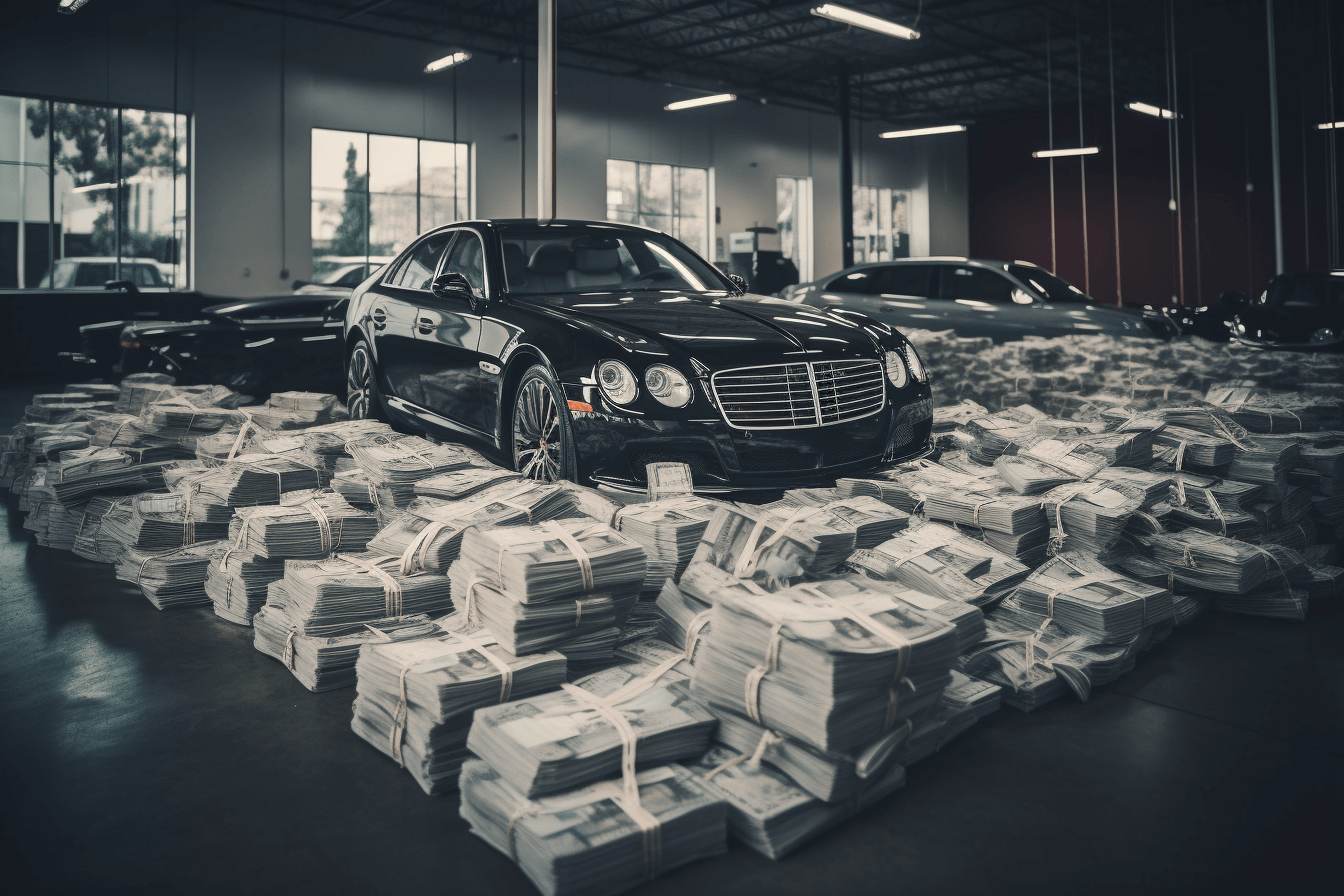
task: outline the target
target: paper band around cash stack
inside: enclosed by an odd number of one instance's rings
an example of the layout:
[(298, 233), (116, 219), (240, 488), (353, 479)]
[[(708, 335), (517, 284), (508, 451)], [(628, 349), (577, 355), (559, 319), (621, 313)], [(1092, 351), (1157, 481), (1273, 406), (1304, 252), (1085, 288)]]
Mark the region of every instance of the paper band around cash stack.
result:
[(375, 564), (387, 562), (395, 562), (399, 558), (391, 557), (380, 557), (371, 562), (360, 558), (345, 554), (337, 554), (336, 558), (344, 561), (362, 569), (374, 576), (383, 584), (385, 597), (385, 616), (392, 617), (402, 616), (402, 588), (395, 578)]
[(705, 776), (705, 781), (712, 781), (715, 776), (736, 766), (745, 763), (749, 769), (755, 770), (759, 767), (764, 756), (769, 747), (784, 740), (783, 737), (766, 728), (752, 754), (741, 753), (717, 766)]

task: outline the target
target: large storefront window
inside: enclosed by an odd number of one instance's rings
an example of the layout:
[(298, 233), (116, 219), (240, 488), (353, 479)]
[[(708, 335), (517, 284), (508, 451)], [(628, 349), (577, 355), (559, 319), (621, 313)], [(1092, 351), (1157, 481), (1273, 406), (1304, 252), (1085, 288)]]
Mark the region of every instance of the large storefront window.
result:
[(189, 288), (189, 202), (188, 177), (189, 118), (184, 114), (0, 96), (0, 288), (103, 288), (108, 281), (128, 280), (141, 289)]
[(891, 260), (910, 256), (910, 196), (908, 191), (884, 187), (857, 185), (853, 189), (854, 233), (854, 262), (859, 263)]
[(777, 225), (782, 255), (793, 262), (798, 271), (800, 282), (808, 282), (813, 278), (812, 257), (813, 244), (812, 229), (812, 180), (808, 177), (777, 177)]
[(657, 229), (680, 240), (703, 257), (708, 257), (709, 224), (708, 169), (610, 159), (607, 163), (607, 220), (615, 222), (637, 224)]
[(418, 234), (440, 225), (470, 217), (469, 144), (324, 129), (312, 130), (312, 224), (313, 280), (352, 286), (400, 252)]

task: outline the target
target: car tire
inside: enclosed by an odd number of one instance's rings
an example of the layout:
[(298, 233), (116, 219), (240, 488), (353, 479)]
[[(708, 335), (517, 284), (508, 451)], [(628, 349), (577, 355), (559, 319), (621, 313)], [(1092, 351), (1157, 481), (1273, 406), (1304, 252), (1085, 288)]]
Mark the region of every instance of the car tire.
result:
[(347, 408), (352, 419), (365, 419), (384, 420), (381, 398), (377, 385), (376, 370), (371, 349), (367, 341), (361, 338), (357, 340), (350, 352), (347, 363)]
[(561, 387), (545, 366), (535, 364), (525, 372), (515, 392), (511, 410), (510, 439), (515, 470), (536, 481), (549, 482), (576, 479), (577, 469), (572, 425)]

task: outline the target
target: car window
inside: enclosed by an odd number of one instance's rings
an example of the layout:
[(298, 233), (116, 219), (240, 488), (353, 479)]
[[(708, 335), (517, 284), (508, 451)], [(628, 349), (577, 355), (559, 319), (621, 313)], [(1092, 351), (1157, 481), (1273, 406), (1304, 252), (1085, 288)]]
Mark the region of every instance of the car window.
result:
[(929, 297), (935, 294), (931, 287), (931, 274), (937, 269), (929, 265), (906, 264), (884, 266), (876, 279), (879, 293), (883, 295), (919, 297)]
[(409, 289), (428, 290), (441, 256), (454, 232), (449, 231), (431, 235), (420, 242), (409, 252), (389, 281), (391, 285)]
[(1039, 294), (1054, 302), (1085, 302), (1091, 300), (1086, 294), (1066, 281), (1036, 266), (1020, 264), (1009, 264), (1007, 268), (1009, 273), (1034, 289)]
[(103, 287), (106, 282), (114, 279), (114, 266), (109, 263), (82, 263), (77, 266), (74, 279), (70, 285), (77, 288), (84, 287)]
[(331, 282), (333, 285), (352, 288), (359, 285), (363, 281), (365, 274), (365, 270), (364, 266), (355, 266)]
[(479, 298), (485, 295), (483, 248), (480, 238), (472, 231), (462, 231), (460, 237), (455, 243), (443, 268), (443, 273), (454, 272), (463, 274), (470, 284), (474, 295)]
[(159, 272), (155, 266), (141, 264), (135, 266), (134, 281), (137, 286), (142, 286), (155, 287), (163, 285)]
[(880, 275), (883, 269), (878, 267), (870, 267), (837, 276), (826, 285), (826, 289), (837, 292), (844, 292), (871, 295), (875, 295), (880, 292), (879, 283)]
[(989, 269), (958, 266), (942, 267), (941, 288), (941, 297), (945, 299), (958, 299), (1005, 303), (1011, 303), (1011, 292), (1014, 286), (1006, 277)]
[(1337, 307), (1341, 304), (1341, 297), (1344, 293), (1344, 284), (1339, 284), (1323, 279), (1302, 279), (1288, 280), (1275, 291), (1274, 299), (1282, 303), (1283, 310), (1297, 313), (1314, 311)]

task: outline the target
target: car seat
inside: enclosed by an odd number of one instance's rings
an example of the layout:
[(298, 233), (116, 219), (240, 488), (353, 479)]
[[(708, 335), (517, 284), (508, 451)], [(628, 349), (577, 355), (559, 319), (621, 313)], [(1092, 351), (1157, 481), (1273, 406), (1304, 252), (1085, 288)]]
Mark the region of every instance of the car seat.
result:
[(537, 248), (533, 253), (527, 267), (530, 274), (528, 293), (540, 293), (562, 291), (566, 286), (565, 275), (571, 266), (572, 253), (568, 247), (561, 243), (547, 243)]
[(585, 246), (574, 249), (575, 260), (574, 267), (564, 273), (567, 288), (574, 289), (619, 285), (622, 279), (617, 270), (620, 263), (618, 248), (612, 247), (591, 247)]

